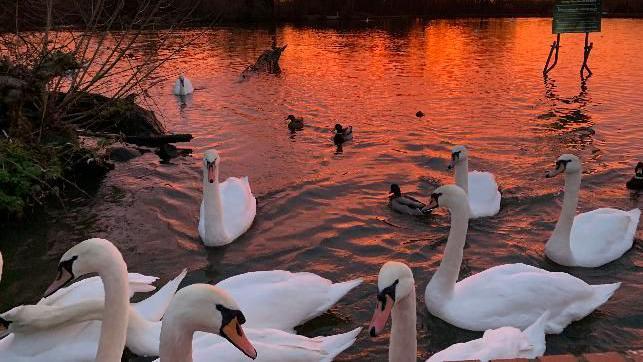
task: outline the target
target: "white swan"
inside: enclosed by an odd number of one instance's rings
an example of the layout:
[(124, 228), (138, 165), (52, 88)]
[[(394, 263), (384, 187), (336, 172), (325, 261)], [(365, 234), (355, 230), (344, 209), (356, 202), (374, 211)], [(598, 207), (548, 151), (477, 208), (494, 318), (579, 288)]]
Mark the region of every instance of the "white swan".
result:
[(470, 211), (470, 218), (476, 218), (494, 216), (499, 212), (501, 200), (501, 196), (494, 175), (488, 172), (472, 171), (468, 172), (468, 151), (465, 146), (457, 146), (452, 149), (451, 162), (449, 169), (455, 169), (455, 183), (463, 189), (467, 194), (469, 198)]
[(216, 150), (209, 150), (205, 152), (203, 163), (203, 198), (200, 210), (200, 217), (198, 229), (200, 237), (206, 246), (222, 246), (230, 243), (248, 230), (256, 216), (256, 200), (253, 195), (247, 177), (241, 178), (231, 177), (219, 184), (219, 166), (220, 158)]
[(176, 81), (173, 90), (174, 95), (180, 96), (184, 96), (190, 94), (194, 92), (194, 88), (190, 80), (186, 77), (184, 75), (180, 75), (178, 79)]
[(509, 326), (524, 329), (535, 322), (547, 309), (550, 313), (546, 328), (547, 333), (560, 333), (571, 322), (582, 319), (607, 301), (619, 287), (620, 283), (597, 285), (590, 285), (581, 280), (566, 273), (548, 271), (520, 263), (499, 265), (468, 277), (456, 283), (462, 261), (469, 216), (469, 210), (466, 193), (457, 185), (448, 185), (437, 188), (432, 194), (428, 208), (444, 207), (449, 209), (451, 216), (451, 227), (440, 266), (429, 282), (425, 294), (425, 300), (428, 310), (434, 315), (460, 328), (478, 331)]
[(555, 170), (548, 172), (545, 177), (551, 177), (564, 172), (565, 176), (564, 199), (561, 214), (554, 230), (545, 247), (545, 253), (550, 259), (559, 264), (567, 266), (597, 267), (618, 259), (628, 250), (632, 247), (641, 212), (639, 208), (627, 211), (610, 208), (602, 208), (576, 215), (576, 211), (581, 183), (582, 166), (578, 157), (570, 154), (564, 154), (557, 159)]
[[(370, 336), (377, 336), (382, 332), (390, 315), (392, 319), (389, 352), (389, 361), (402, 362), (416, 361), (416, 304), (415, 283), (411, 269), (405, 264), (398, 262), (387, 262), (381, 268), (378, 278), (378, 301), (370, 327)], [(538, 320), (523, 332), (513, 327), (504, 327), (493, 330), (486, 330), (482, 338), (463, 343), (455, 344), (431, 356), (426, 362), (475, 360), (488, 361), (494, 359), (529, 358), (535, 358), (543, 355), (545, 351), (545, 335), (544, 330), (548, 315), (546, 311)]]

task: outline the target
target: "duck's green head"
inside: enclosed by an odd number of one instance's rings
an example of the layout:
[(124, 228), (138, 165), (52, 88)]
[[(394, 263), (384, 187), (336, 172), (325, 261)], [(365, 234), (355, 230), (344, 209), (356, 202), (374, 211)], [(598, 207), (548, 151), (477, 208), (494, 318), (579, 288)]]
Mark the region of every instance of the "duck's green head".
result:
[(291, 122), (296, 120), (295, 116), (291, 114), (287, 116), (285, 120), (291, 121)]
[(335, 126), (335, 131), (339, 133), (342, 133), (343, 132), (343, 128), (341, 124), (337, 123)]

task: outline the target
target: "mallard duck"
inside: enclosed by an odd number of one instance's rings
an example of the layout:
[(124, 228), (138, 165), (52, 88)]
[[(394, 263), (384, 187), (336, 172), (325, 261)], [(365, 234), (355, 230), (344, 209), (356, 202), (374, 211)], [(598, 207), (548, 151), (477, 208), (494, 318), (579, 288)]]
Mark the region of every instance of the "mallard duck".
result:
[(635, 169), (635, 175), (626, 183), (626, 187), (629, 189), (634, 190), (643, 190), (643, 162), (638, 162), (638, 163)]
[(290, 131), (296, 131), (301, 130), (304, 128), (304, 124), (303, 117), (299, 118), (298, 118), (291, 114), (286, 119), (284, 119), (288, 121), (287, 125)]
[(410, 196), (406, 194), (402, 194), (399, 185), (395, 184), (391, 184), (390, 189), (389, 198), (389, 202), (392, 209), (400, 213), (412, 215), (424, 215), (428, 213), (424, 211), (425, 204)]
[(421, 118), (425, 116), (425, 114), (421, 111), (417, 111), (416, 113), (416, 117)]
[(341, 144), (347, 141), (352, 139), (353, 135), (352, 134), (352, 126), (349, 126), (345, 128), (340, 124), (339, 123), (334, 126), (335, 135), (333, 138), (334, 143), (337, 145)]

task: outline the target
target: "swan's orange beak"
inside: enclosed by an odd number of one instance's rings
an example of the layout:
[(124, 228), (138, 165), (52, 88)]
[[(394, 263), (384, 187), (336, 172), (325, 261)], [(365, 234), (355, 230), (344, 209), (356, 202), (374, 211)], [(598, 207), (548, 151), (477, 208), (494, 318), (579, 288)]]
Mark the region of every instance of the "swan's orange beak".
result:
[(49, 296), (61, 288), (65, 286), (74, 279), (74, 275), (70, 272), (65, 267), (59, 266), (57, 278), (50, 284), (43, 297), (47, 297)]
[(377, 336), (382, 333), (390, 316), (393, 307), (394, 301), (389, 295), (386, 295), (384, 305), (382, 305), (382, 301), (378, 300), (378, 302), (375, 309), (374, 314), (369, 327), (370, 335), (373, 337)]
[(221, 335), (241, 351), (247, 356), (254, 360), (257, 356), (257, 351), (251, 343), (247, 338), (242, 328), (237, 319), (238, 318), (233, 318), (229, 323), (221, 328)]

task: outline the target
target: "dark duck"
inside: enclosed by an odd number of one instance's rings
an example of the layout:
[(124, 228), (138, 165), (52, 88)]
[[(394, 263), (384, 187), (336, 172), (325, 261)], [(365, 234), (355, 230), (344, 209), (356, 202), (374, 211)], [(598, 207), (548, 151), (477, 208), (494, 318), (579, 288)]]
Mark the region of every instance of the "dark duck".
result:
[(638, 162), (638, 163), (635, 169), (635, 174), (628, 182), (627, 180), (626, 186), (628, 189), (641, 191), (642, 189), (643, 191), (643, 162)]
[(352, 126), (345, 127), (345, 129), (340, 123), (336, 124), (334, 129), (335, 133), (333, 140), (336, 145), (339, 145), (347, 141), (352, 139), (353, 136), (352, 131)]
[(400, 187), (396, 184), (391, 184), (390, 189), (389, 198), (389, 202), (392, 209), (400, 213), (405, 214), (418, 216), (423, 215), (430, 213), (430, 210), (425, 209), (426, 205), (418, 200), (412, 197), (407, 194), (402, 194)]
[(425, 114), (421, 111), (417, 111), (416, 113), (416, 117), (421, 118), (425, 116)]
[(287, 125), (289, 130), (292, 132), (296, 131), (303, 130), (304, 126), (304, 124), (303, 117), (299, 118), (298, 118), (291, 114), (285, 119), (288, 121)]

